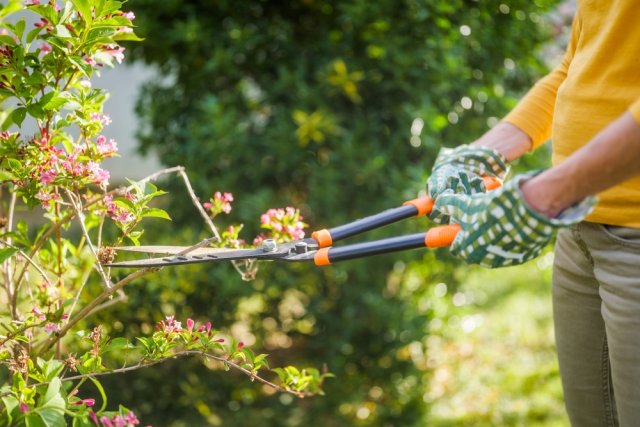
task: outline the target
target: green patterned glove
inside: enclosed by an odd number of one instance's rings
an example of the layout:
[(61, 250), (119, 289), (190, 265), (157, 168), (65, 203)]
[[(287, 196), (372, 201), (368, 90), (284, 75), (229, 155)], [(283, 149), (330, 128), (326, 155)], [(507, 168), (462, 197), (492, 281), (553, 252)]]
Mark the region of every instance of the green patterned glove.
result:
[(461, 256), (467, 263), (478, 264), (492, 268), (522, 264), (538, 256), (543, 248), (549, 243), (555, 229), (573, 225), (584, 219), (596, 204), (596, 197), (589, 197), (565, 210), (555, 218), (548, 218), (527, 206), (520, 191), (520, 183), (540, 172), (535, 172), (517, 176), (501, 188), (485, 194), (463, 195), (447, 191), (436, 199), (434, 209), (451, 217), (452, 222), (460, 224), (461, 228), (450, 248), (452, 253)]
[[(451, 191), (457, 194), (464, 194), (485, 193), (486, 189), (482, 177), (487, 176), (504, 179), (509, 169), (508, 163), (502, 154), (495, 150), (485, 147), (479, 147), (467, 145), (463, 145), (453, 149), (443, 148), (439, 153), (427, 183), (428, 194), (434, 200), (445, 191)], [(429, 217), (437, 223), (449, 223), (449, 218), (434, 210)]]
[(481, 178), (485, 176), (496, 177), (502, 179), (506, 176), (509, 168), (508, 162), (502, 154), (495, 150), (485, 147), (466, 145), (462, 145), (452, 149), (446, 148), (441, 149), (432, 169), (432, 173), (427, 182), (429, 196), (434, 199), (445, 191), (451, 190), (455, 193), (468, 194), (485, 191), (484, 185)]

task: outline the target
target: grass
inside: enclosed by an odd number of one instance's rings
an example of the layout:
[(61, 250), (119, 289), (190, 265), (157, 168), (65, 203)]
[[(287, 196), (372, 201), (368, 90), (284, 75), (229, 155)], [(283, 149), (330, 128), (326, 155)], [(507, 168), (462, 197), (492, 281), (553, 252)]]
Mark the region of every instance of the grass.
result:
[(569, 425), (563, 406), (561, 385), (554, 346), (550, 286), (552, 254), (548, 253), (536, 261), (523, 266), (496, 270), (473, 268), (464, 269), (462, 284), (452, 295), (442, 283), (434, 287), (435, 300), (434, 314), (426, 344), (430, 388), (424, 396), (431, 408), (428, 425), (437, 427), (460, 426), (530, 426), (565, 427)]

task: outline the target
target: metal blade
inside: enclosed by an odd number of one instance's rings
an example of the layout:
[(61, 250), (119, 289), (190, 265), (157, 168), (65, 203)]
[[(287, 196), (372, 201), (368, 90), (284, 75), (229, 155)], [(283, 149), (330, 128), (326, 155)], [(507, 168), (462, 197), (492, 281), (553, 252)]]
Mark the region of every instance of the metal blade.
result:
[(259, 258), (266, 259), (274, 259), (282, 256), (282, 254), (270, 254), (266, 253), (261, 249), (249, 249), (241, 250), (227, 250), (215, 253), (175, 255), (164, 257), (139, 260), (123, 261), (104, 264), (107, 267), (128, 267), (132, 268), (159, 267), (174, 265), (191, 264), (197, 263), (227, 261)]
[[(161, 254), (174, 255), (183, 252), (189, 248), (189, 246), (179, 246), (160, 245), (156, 246), (127, 246), (113, 247), (116, 251), (139, 252), (153, 254)], [(203, 255), (223, 253), (236, 250), (237, 249), (225, 248), (212, 248), (204, 247), (194, 249), (188, 252), (188, 255)]]

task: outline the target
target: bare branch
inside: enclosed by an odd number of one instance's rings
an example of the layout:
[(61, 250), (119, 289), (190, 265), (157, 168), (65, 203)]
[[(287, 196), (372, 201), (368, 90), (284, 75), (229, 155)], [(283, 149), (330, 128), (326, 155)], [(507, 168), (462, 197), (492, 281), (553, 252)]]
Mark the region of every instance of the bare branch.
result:
[(160, 268), (154, 267), (152, 268), (144, 268), (128, 275), (116, 283), (110, 288), (106, 289), (97, 297), (83, 308), (77, 315), (70, 318), (68, 323), (61, 328), (55, 335), (37, 346), (40, 348), (39, 354), (43, 354), (47, 349), (54, 345), (74, 326), (81, 320), (93, 313), (96, 308), (108, 298), (132, 281), (142, 276), (152, 272), (158, 271)]
[[(257, 381), (280, 392), (290, 394), (300, 398), (308, 397), (314, 394), (306, 392), (300, 392), (283, 387), (265, 379), (232, 361), (223, 357), (202, 351), (194, 350), (184, 350), (172, 354), (169, 356), (157, 360), (143, 361), (135, 365), (114, 369), (109, 371), (69, 376), (60, 378), (63, 381), (72, 381), (128, 372), (149, 367), (180, 357), (184, 357), (199, 356), (208, 359), (217, 361), (246, 375), (253, 380)], [(31, 385), (31, 387), (35, 387), (47, 385), (48, 381)], [(10, 392), (0, 394), (0, 397), (7, 396)]]
[(71, 204), (76, 212), (77, 217), (79, 221), (83, 234), (90, 249), (95, 258), (96, 262), (94, 266), (97, 270), (102, 278), (104, 284), (106, 288), (110, 288), (112, 284), (109, 277), (102, 267), (99, 259), (98, 254), (92, 242), (89, 234), (84, 223), (85, 218), (81, 208), (78, 204), (75, 199), (74, 195), (71, 191), (67, 189), (66, 192)]

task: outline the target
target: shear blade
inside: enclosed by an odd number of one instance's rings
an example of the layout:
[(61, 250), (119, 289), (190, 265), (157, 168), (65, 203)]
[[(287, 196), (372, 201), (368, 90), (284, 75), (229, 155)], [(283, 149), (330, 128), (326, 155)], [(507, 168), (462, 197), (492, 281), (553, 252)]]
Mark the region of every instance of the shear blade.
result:
[[(183, 252), (187, 250), (190, 246), (122, 246), (113, 248), (117, 251), (137, 252), (153, 254), (158, 254), (175, 255)], [(196, 248), (186, 253), (189, 255), (205, 255), (223, 253), (235, 250), (234, 249), (226, 248), (210, 248), (205, 247), (201, 248)]]

